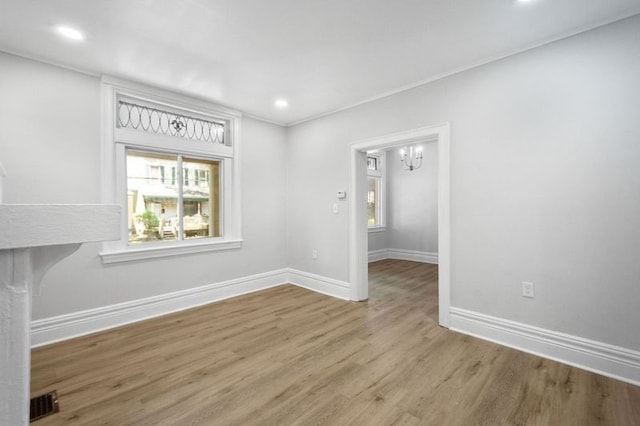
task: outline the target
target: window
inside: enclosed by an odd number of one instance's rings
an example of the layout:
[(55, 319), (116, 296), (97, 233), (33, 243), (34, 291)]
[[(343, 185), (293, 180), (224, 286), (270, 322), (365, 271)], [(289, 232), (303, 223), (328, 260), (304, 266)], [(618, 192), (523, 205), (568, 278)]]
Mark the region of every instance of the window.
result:
[(208, 181), (210, 172), (208, 170), (204, 169), (196, 169), (195, 172), (195, 185), (198, 186), (204, 186), (208, 185)]
[(378, 169), (378, 157), (370, 156), (368, 156), (367, 159), (367, 169), (373, 171), (377, 171)]
[[(165, 154), (135, 150), (127, 150), (127, 185), (128, 201), (127, 206), (128, 228), (128, 244), (139, 244), (161, 240), (168, 241), (221, 236), (220, 221), (220, 161), (192, 159), (183, 155)], [(179, 186), (165, 184), (164, 179), (158, 180), (156, 171), (160, 171), (170, 167), (176, 170), (182, 169), (185, 176), (184, 184)], [(196, 177), (195, 185), (188, 178), (190, 170)], [(210, 180), (196, 178), (210, 175)], [(145, 175), (144, 170), (151, 170), (151, 175)]]
[(380, 185), (381, 177), (373, 177), (369, 176), (368, 179), (367, 206), (368, 216), (368, 226), (381, 226), (380, 219)]
[(183, 170), (184, 182), (183, 184), (185, 188), (189, 186), (189, 170), (188, 168), (184, 168)]
[(108, 263), (241, 247), (238, 156), (239, 132), (239, 115), (233, 112), (213, 110), (210, 105), (189, 98), (147, 88), (143, 94), (138, 86), (118, 81), (116, 85), (107, 80), (103, 85), (105, 101), (105, 123), (111, 123), (105, 130), (105, 202), (121, 204), (123, 213), (122, 236), (121, 241), (105, 243), (102, 255), (103, 262)]
[(384, 165), (386, 157), (384, 153), (376, 155), (368, 154), (367, 159), (367, 203), (368, 223), (369, 229), (381, 228), (385, 227), (385, 184)]

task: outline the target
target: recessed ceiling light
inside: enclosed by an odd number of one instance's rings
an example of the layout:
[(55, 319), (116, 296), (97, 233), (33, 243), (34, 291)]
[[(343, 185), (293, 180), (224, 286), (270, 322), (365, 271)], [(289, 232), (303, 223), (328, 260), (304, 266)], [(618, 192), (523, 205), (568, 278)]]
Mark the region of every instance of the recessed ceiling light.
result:
[(66, 26), (58, 26), (57, 29), (58, 33), (72, 40), (78, 41), (82, 41), (85, 38), (83, 34), (79, 31), (73, 28)]
[(279, 108), (285, 108), (289, 105), (288, 104), (287, 100), (283, 99), (277, 99), (275, 102), (275, 106)]

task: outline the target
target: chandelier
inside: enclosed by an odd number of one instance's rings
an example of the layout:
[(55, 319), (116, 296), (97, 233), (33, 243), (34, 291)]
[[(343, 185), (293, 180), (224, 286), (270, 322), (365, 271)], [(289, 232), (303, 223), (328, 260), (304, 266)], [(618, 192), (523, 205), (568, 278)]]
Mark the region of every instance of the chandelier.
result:
[(417, 169), (421, 167), (422, 163), (423, 156), (422, 151), (422, 147), (416, 147), (410, 146), (408, 149), (404, 148), (400, 150), (401, 161), (401, 165), (405, 170), (412, 171)]

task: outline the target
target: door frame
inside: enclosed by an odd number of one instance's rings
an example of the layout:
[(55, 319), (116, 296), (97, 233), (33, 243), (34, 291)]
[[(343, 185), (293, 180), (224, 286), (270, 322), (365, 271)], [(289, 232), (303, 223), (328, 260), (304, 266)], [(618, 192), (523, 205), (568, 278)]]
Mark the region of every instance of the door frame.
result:
[(438, 263), (439, 325), (449, 328), (451, 268), (450, 205), (450, 123), (444, 123), (437, 125), (424, 127), (349, 143), (349, 212), (349, 259), (350, 299), (356, 301), (362, 301), (368, 299), (368, 236), (366, 200), (366, 152), (370, 150), (394, 148), (421, 142), (434, 142), (438, 144)]

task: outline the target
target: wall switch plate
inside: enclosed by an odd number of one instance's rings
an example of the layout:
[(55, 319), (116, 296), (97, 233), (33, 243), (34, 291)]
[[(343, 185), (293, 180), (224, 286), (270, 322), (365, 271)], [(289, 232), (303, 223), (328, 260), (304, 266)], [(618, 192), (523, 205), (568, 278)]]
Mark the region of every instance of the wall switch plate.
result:
[(535, 297), (534, 290), (534, 283), (532, 282), (527, 282), (523, 281), (522, 284), (522, 296), (525, 297), (529, 298), (533, 298)]
[(318, 257), (318, 253), (316, 249), (313, 249), (312, 252), (312, 259), (317, 259)]
[(333, 205), (333, 213), (336, 213), (336, 215), (339, 211), (338, 205), (339, 204), (335, 203)]

